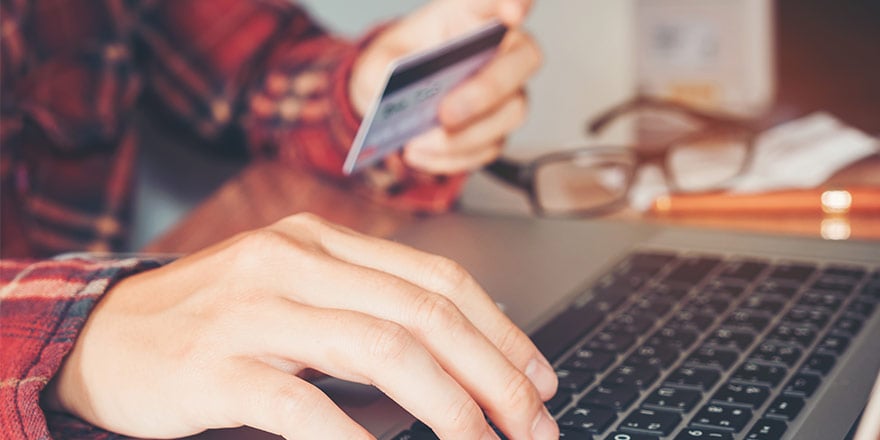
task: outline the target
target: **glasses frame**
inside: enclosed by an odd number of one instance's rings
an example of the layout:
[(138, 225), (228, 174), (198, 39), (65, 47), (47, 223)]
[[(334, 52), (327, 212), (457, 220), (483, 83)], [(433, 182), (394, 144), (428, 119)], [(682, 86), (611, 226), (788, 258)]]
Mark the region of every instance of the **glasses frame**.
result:
[[(756, 137), (762, 128), (757, 121), (717, 112), (699, 109), (666, 100), (640, 96), (612, 108), (590, 121), (585, 128), (590, 135), (598, 135), (619, 117), (635, 110), (652, 109), (675, 112), (693, 119), (702, 124), (701, 128), (691, 133), (657, 144), (644, 143), (627, 146), (589, 146), (567, 151), (550, 152), (530, 161), (522, 162), (502, 157), (487, 165), (484, 169), (497, 179), (526, 193), (533, 212), (539, 216), (571, 218), (600, 215), (614, 211), (622, 207), (632, 186), (637, 170), (646, 164), (657, 165), (671, 190), (675, 192), (681, 191), (677, 181), (669, 170), (668, 161), (670, 152), (678, 144), (703, 140), (729, 133), (741, 136), (746, 146), (746, 156), (740, 169), (734, 177), (738, 176), (750, 168), (754, 158), (754, 145)], [(627, 175), (626, 187), (618, 198), (605, 204), (594, 207), (560, 213), (549, 213), (540, 202), (537, 191), (535, 176), (539, 168), (553, 162), (571, 161), (583, 156), (597, 157), (604, 154), (619, 154), (633, 159)]]

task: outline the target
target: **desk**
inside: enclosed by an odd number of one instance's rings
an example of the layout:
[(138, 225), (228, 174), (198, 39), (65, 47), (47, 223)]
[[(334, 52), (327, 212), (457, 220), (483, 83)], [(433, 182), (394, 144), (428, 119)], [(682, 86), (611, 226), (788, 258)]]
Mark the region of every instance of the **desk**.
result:
[[(416, 216), (383, 208), (350, 193), (333, 182), (280, 163), (265, 161), (257, 161), (249, 165), (188, 215), (184, 220), (146, 247), (145, 251), (187, 253), (197, 250), (241, 232), (261, 227), (294, 213), (308, 211), (334, 222), (374, 236), (386, 237), (405, 225), (418, 220)], [(880, 240), (880, 214), (827, 218), (819, 215), (807, 216), (682, 216), (648, 217), (630, 210), (625, 210), (610, 217), (623, 221), (644, 221), (685, 226), (705, 227), (803, 235), (821, 238), (824, 228), (849, 227), (849, 239), (867, 239)], [(865, 184), (880, 186), (880, 157), (875, 157), (853, 166), (832, 178), (830, 182), (836, 185)]]

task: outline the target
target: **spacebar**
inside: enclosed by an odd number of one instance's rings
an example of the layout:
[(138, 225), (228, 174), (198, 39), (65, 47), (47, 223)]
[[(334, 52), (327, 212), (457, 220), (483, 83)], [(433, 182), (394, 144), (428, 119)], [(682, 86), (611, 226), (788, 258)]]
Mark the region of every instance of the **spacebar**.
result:
[(531, 335), (532, 340), (549, 361), (553, 362), (575, 343), (602, 321), (603, 317), (600, 312), (588, 307), (581, 308), (570, 308), (541, 327)]

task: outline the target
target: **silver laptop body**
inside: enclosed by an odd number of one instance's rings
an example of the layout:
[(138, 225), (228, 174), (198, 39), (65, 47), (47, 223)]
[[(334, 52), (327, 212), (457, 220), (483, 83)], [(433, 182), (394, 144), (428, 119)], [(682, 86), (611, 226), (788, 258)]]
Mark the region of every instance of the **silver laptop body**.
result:
[[(880, 269), (880, 244), (850, 241), (827, 241), (806, 238), (658, 226), (639, 223), (600, 221), (567, 221), (527, 218), (451, 214), (426, 220), (398, 233), (393, 239), (423, 250), (453, 258), (468, 269), (510, 317), (527, 332), (532, 332), (576, 301), (590, 299), (589, 287), (627, 255), (635, 250), (664, 251), (669, 250), (695, 256), (706, 254), (757, 258), (779, 262), (798, 262), (860, 266), (871, 272)], [(824, 440), (845, 438), (864, 408), (880, 366), (880, 312), (875, 312), (867, 321), (794, 421), (790, 422), (782, 439)], [(377, 391), (368, 387), (328, 380), (320, 383), (321, 387), (356, 420), (381, 439), (390, 439), (411, 425), (414, 419)], [(200, 438), (227, 439), (267, 439), (275, 437), (248, 429), (205, 432)], [(688, 421), (712, 394), (707, 392), (702, 401), (667, 438), (673, 438), (688, 425)], [(597, 438), (603, 438), (618, 427), (622, 420), (618, 420)], [(733, 436), (737, 439), (746, 438), (747, 428)], [(761, 414), (772, 398), (754, 413)], [(680, 359), (664, 375), (681, 363)]]

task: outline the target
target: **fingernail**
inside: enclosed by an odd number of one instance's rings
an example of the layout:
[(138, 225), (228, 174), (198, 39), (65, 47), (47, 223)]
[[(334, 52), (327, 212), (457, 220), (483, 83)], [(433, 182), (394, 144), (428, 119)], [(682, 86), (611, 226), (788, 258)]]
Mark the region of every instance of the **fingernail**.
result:
[(481, 438), (481, 440), (500, 440), (500, 438), (491, 427), (488, 427), (486, 432), (485, 432)]
[(549, 396), (554, 394), (556, 390), (556, 375), (551, 366), (545, 360), (537, 358), (532, 358), (526, 367), (525, 374), (531, 381), (542, 396)]
[(546, 408), (543, 408), (534, 421), (532, 427), (533, 440), (558, 439), (559, 434), (557, 425), (554, 419), (550, 415)]

